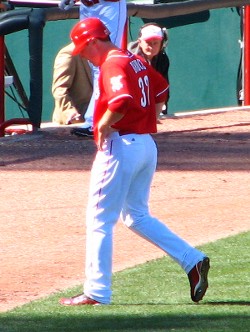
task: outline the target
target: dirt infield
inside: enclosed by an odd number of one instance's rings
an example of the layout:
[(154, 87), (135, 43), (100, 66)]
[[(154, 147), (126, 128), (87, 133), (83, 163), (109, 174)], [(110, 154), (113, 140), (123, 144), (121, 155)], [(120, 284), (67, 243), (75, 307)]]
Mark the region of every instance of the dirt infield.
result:
[[(0, 138), (0, 188), (1, 192), (0, 229), (1, 254), (0, 287), (0, 311), (5, 311), (57, 291), (83, 282), (83, 272), (85, 236), (84, 218), (90, 169), (95, 152), (94, 142), (90, 139), (80, 139), (70, 135), (68, 127), (41, 129), (38, 133), (12, 137)], [(172, 229), (195, 246), (244, 231), (250, 230), (249, 216), (250, 212), (250, 110), (243, 110), (216, 114), (164, 119), (158, 126), (159, 132), (155, 137), (159, 151), (158, 169), (153, 182), (150, 203), (151, 210)], [(161, 251), (133, 234), (118, 222), (115, 232), (114, 272), (163, 255)]]

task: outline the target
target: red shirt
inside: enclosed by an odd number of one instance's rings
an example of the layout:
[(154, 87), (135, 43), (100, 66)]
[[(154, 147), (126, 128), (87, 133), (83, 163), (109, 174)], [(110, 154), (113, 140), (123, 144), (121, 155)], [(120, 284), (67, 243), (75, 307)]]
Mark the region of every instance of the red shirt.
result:
[[(154, 68), (138, 56), (134, 55), (128, 51), (123, 51), (119, 50), (113, 52), (100, 67), (99, 84), (99, 94), (96, 101), (94, 116), (94, 125), (95, 129), (99, 120), (108, 108), (111, 112), (113, 107), (116, 112), (124, 113), (124, 117), (112, 126), (121, 132), (142, 134), (149, 133), (153, 133), (157, 132), (155, 103), (164, 102), (168, 95), (169, 83)], [(118, 102), (121, 108), (114, 107)]]

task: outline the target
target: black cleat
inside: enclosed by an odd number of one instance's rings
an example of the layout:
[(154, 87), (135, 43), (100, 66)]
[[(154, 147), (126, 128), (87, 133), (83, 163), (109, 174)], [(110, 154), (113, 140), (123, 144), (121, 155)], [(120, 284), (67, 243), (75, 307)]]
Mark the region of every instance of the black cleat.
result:
[(71, 134), (74, 135), (78, 136), (79, 137), (93, 137), (94, 135), (93, 127), (84, 128), (80, 127), (78, 128), (74, 128), (71, 130)]
[(207, 278), (210, 265), (209, 263), (210, 261), (208, 257), (205, 257), (202, 261), (198, 262), (191, 270), (188, 274), (189, 281), (190, 283), (191, 293), (191, 297), (192, 301), (197, 302), (198, 302), (202, 299), (205, 294), (208, 287), (208, 282)]

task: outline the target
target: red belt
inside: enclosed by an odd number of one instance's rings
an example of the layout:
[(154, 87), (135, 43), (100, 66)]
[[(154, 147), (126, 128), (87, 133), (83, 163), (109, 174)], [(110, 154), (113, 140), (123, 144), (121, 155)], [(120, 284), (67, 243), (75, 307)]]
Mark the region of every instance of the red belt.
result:
[[(90, 7), (94, 5), (99, 3), (101, 1), (97, 0), (81, 0), (82, 4), (83, 4), (88, 7)], [(105, 0), (103, 1), (112, 2), (117, 2), (120, 0)]]

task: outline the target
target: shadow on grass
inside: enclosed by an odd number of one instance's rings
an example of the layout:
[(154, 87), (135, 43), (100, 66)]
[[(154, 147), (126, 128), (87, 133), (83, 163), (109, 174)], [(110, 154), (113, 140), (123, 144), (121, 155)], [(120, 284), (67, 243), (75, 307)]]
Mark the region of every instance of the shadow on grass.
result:
[[(202, 306), (207, 305), (216, 306), (248, 306), (250, 305), (250, 301), (234, 301), (230, 300), (228, 301), (224, 300), (226, 301), (211, 301), (200, 304), (201, 303), (190, 303), (190, 306)], [(132, 306), (139, 307), (143, 305), (146, 306), (172, 306), (172, 304), (168, 304), (159, 302), (155, 303), (119, 303), (119, 305), (116, 304), (115, 306), (117, 309), (117, 306), (127, 306), (131, 307)], [(183, 306), (183, 304), (175, 304), (175, 307), (179, 306)]]
[(249, 319), (246, 315), (220, 314), (200, 315), (199, 313), (191, 315), (187, 314), (177, 314), (179, 315), (165, 313), (145, 316), (143, 313), (125, 316), (120, 314), (115, 315), (111, 312), (104, 314), (94, 309), (91, 315), (89, 310), (87, 316), (84, 311), (80, 314), (74, 315), (73, 313), (59, 317), (52, 316), (48, 317), (38, 316), (35, 317), (11, 315), (7, 318), (0, 320), (0, 328), (2, 332), (12, 331), (27, 332), (39, 332), (44, 331), (48, 332), (61, 331), (87, 331), (91, 332), (96, 331), (149, 331), (181, 331), (190, 332), (207, 331), (211, 332), (214, 331), (218, 332), (227, 331), (238, 331), (242, 332), (249, 331)]
[(207, 305), (227, 305), (231, 306), (229, 305), (244, 306), (248, 306), (250, 305), (250, 301), (216, 301), (212, 302), (204, 303)]

